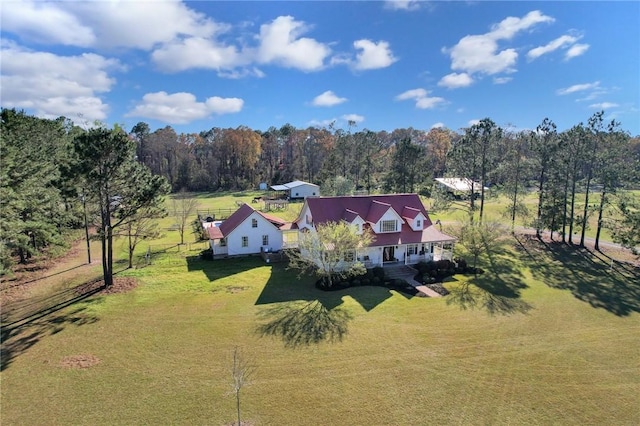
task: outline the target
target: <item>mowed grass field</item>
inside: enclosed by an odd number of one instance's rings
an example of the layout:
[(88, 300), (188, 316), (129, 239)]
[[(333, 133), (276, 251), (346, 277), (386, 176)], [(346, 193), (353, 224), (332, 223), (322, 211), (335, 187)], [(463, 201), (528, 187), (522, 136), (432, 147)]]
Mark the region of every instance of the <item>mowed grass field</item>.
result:
[[(477, 277), (457, 275), (445, 285), (453, 293), (440, 299), (411, 297), (380, 287), (361, 287), (334, 292), (317, 291), (311, 277), (301, 277), (280, 265), (266, 265), (258, 257), (211, 262), (200, 259), (197, 247), (172, 247), (179, 238), (170, 230), (156, 244), (151, 265), (119, 272), (117, 277), (136, 277), (139, 286), (127, 293), (91, 296), (20, 327), (4, 327), (1, 382), (1, 424), (57, 425), (80, 424), (186, 424), (227, 425), (235, 419), (235, 402), (232, 395), (231, 356), (236, 346), (254, 368), (250, 383), (242, 389), (242, 415), (250, 424), (299, 425), (479, 424), (640, 424), (640, 271), (627, 264), (612, 262), (605, 255), (525, 238), (512, 238), (502, 251), (480, 261), (488, 272)], [(202, 200), (214, 209), (230, 201), (219, 197)], [(73, 282), (73, 270), (60, 274), (61, 285)], [(5, 314), (3, 325), (13, 320)]]

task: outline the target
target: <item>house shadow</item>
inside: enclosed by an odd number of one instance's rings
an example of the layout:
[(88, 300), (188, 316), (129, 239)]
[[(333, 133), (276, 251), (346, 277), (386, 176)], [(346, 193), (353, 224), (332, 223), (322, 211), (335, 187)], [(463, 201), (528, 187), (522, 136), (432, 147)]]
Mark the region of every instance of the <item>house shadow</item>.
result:
[(204, 259), (201, 255), (186, 256), (187, 270), (190, 272), (200, 271), (206, 276), (208, 280), (212, 282), (216, 280), (245, 272), (251, 269), (265, 266), (265, 262), (259, 256), (242, 257), (231, 259), (224, 259), (216, 260)]
[(530, 236), (521, 236), (518, 243), (537, 260), (531, 262), (531, 270), (534, 277), (540, 281), (553, 288), (568, 290), (579, 300), (589, 303), (592, 307), (604, 309), (618, 316), (627, 316), (634, 312), (640, 312), (640, 269), (616, 261), (597, 252), (593, 252), (587, 249), (556, 242), (549, 242)]
[(332, 291), (323, 291), (315, 287), (315, 278), (310, 276), (301, 276), (295, 271), (289, 270), (283, 265), (273, 265), (270, 278), (264, 287), (255, 304), (262, 307), (257, 315), (260, 322), (255, 331), (263, 337), (269, 336), (281, 339), (286, 347), (293, 348), (326, 342), (331, 343), (341, 341), (348, 331), (348, 324), (354, 317), (343, 305), (345, 296), (350, 297), (361, 305), (366, 311), (370, 311), (392, 296), (391, 290), (383, 287), (364, 286)]
[(103, 289), (92, 281), (60, 292), (54, 295), (39, 300), (22, 303), (17, 306), (8, 305), (3, 307), (2, 316), (0, 355), (0, 371), (4, 371), (19, 356), (27, 351), (45, 337), (59, 333), (70, 325), (77, 326), (95, 323), (98, 319), (96, 316), (87, 312), (88, 305), (100, 302), (101, 297), (92, 297)]

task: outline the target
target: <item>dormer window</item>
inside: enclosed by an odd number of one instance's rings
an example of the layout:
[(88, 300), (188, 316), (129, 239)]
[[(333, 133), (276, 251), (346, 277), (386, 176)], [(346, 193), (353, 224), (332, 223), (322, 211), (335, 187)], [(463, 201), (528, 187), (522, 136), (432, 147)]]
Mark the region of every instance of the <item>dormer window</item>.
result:
[(381, 223), (381, 232), (396, 232), (397, 230), (397, 220), (383, 220)]
[(420, 219), (419, 218), (416, 222), (416, 226), (417, 228), (421, 228), (422, 227), (422, 223)]

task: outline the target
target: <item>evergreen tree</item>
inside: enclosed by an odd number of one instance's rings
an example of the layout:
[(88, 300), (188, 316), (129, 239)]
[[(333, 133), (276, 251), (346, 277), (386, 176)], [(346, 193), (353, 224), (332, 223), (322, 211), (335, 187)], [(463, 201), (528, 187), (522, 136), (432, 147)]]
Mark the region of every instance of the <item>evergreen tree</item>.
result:
[(110, 130), (103, 128), (94, 128), (76, 137), (73, 143), (79, 172), (82, 177), (90, 199), (97, 204), (100, 212), (100, 220), (98, 234), (101, 239), (103, 275), (105, 287), (113, 284), (113, 236), (116, 229), (129, 221), (142, 210), (162, 204), (162, 196), (170, 191), (166, 179), (157, 175), (152, 175), (148, 168), (135, 161), (135, 142), (119, 129)]

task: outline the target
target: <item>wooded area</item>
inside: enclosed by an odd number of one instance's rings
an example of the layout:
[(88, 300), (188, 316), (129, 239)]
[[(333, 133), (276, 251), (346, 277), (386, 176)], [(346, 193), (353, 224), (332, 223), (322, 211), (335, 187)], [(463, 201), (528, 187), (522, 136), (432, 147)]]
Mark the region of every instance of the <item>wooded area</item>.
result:
[[(261, 182), (276, 184), (299, 179), (322, 185), (322, 195), (368, 193), (418, 192), (446, 205), (446, 198), (434, 185), (434, 177), (450, 176), (470, 179), (478, 184), (479, 198), (469, 195), (469, 211), (483, 221), (486, 187), (511, 199), (508, 216), (513, 224), (516, 217), (528, 214), (521, 202), (525, 194), (536, 191), (539, 199), (534, 227), (560, 233), (562, 240), (583, 245), (587, 218), (594, 214), (598, 216), (597, 241), (603, 226), (611, 228), (616, 239), (631, 248), (639, 244), (638, 202), (624, 191), (640, 183), (640, 136), (631, 137), (616, 121), (605, 122), (603, 111), (561, 133), (550, 119), (544, 119), (535, 130), (517, 131), (499, 126), (488, 118), (458, 132), (439, 127), (427, 131), (410, 128), (376, 132), (356, 129), (315, 128), (297, 129), (289, 124), (259, 132), (243, 126), (233, 129), (214, 128), (198, 133), (178, 134), (169, 126), (152, 132), (147, 123), (139, 122), (128, 133), (119, 127), (82, 129), (63, 117), (53, 120), (37, 118), (15, 110), (3, 109), (1, 114), (0, 225), (0, 259), (3, 275), (14, 262), (24, 262), (45, 247), (61, 244), (66, 230), (84, 227), (85, 205), (88, 221), (103, 240), (106, 256), (103, 261), (109, 263), (109, 240), (115, 235), (133, 235), (133, 220), (163, 214), (160, 197), (169, 191), (255, 190)], [(611, 207), (623, 219), (608, 224), (604, 212)], [(595, 192), (600, 195), (598, 205), (589, 202)], [(580, 241), (572, 240), (575, 231), (581, 231)], [(577, 212), (577, 203), (585, 208)]]

